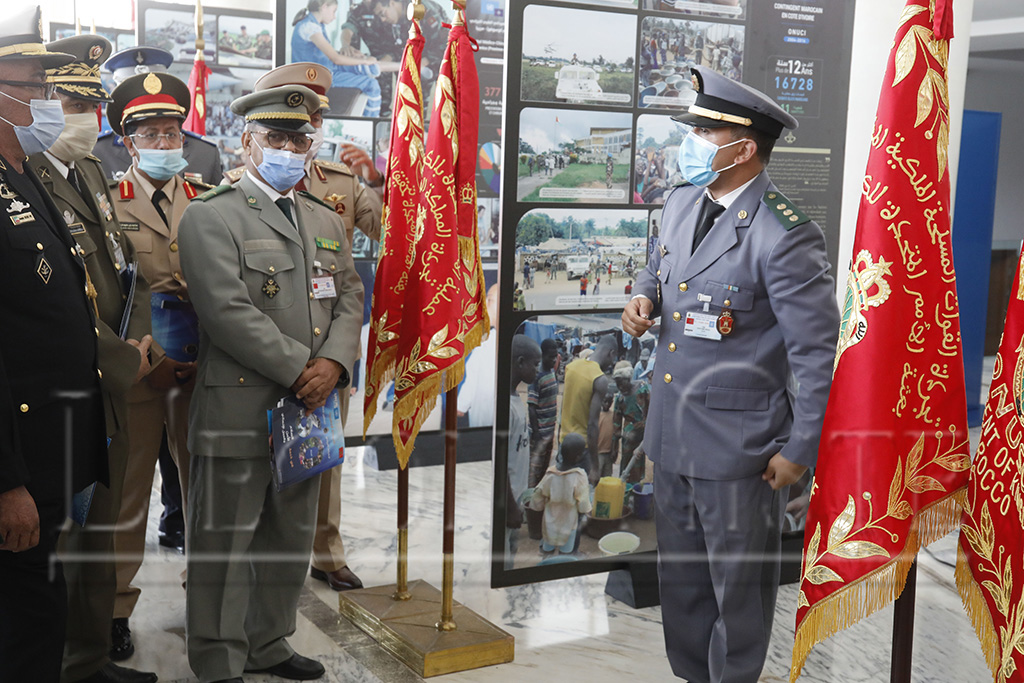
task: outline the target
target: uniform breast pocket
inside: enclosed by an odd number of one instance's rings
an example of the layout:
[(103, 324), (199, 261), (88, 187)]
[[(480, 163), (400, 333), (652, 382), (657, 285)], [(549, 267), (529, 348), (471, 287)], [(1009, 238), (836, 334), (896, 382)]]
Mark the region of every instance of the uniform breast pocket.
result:
[(244, 254), (245, 267), (244, 278), (252, 301), (260, 308), (266, 310), (288, 308), (294, 301), (295, 264), (290, 254), (282, 250), (248, 252)]
[(73, 239), (76, 239), (78, 244), (82, 247), (83, 252), (83, 257), (86, 258), (93, 254), (97, 251), (97, 246), (88, 234), (84, 232), (73, 236)]
[(663, 257), (656, 272), (657, 277), (663, 284), (667, 284), (670, 282), (673, 265), (671, 261)]
[(131, 233), (127, 233), (130, 241), (138, 253), (153, 253), (153, 238), (150, 233), (132, 232)]
[(324, 308), (332, 309), (337, 299), (338, 284), (343, 280), (338, 276), (342, 274), (342, 265), (335, 252), (318, 250), (314, 264), (314, 274), (313, 279), (314, 291), (320, 303)]
[(721, 308), (727, 308), (738, 311), (749, 311), (753, 308), (754, 300), (754, 293), (753, 288), (747, 285), (725, 283), (708, 280), (704, 290), (702, 300), (713, 306)]
[[(42, 282), (48, 284), (53, 273), (52, 268), (57, 249), (67, 248), (45, 225), (37, 224), (30, 226), (16, 226), (2, 231), (11, 249), (11, 260), (15, 271), (25, 274), (29, 271), (34, 272)], [(25, 277), (25, 282), (36, 282), (36, 278)], [(25, 272), (21, 271), (24, 266)]]

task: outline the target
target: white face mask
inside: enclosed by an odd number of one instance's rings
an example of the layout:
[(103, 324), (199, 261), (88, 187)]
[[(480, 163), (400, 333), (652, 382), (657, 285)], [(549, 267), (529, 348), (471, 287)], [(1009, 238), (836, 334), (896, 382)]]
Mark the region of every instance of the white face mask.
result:
[(312, 139), (312, 144), (306, 155), (306, 161), (310, 162), (316, 158), (318, 153), (324, 142), (324, 131), (322, 127), (316, 129), (314, 133), (311, 135)]
[(99, 120), (94, 112), (71, 114), (65, 115), (65, 126), (57, 140), (50, 148), (50, 152), (59, 159), (65, 162), (73, 162), (84, 158), (91, 153), (96, 143), (99, 131)]

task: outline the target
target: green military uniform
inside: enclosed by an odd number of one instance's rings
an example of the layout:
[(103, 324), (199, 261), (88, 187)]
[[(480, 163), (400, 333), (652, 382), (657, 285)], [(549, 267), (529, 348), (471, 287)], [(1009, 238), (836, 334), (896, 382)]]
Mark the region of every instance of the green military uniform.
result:
[[(65, 561), (65, 577), (68, 588), (68, 619), (61, 681), (78, 681), (94, 674), (108, 663), (111, 644), (110, 628), (116, 584), (113, 551), (113, 528), (119, 513), (128, 453), (128, 415), (127, 396), (140, 368), (140, 352), (127, 339), (139, 341), (151, 332), (148, 283), (139, 273), (136, 252), (117, 222), (101, 162), (91, 155), (76, 160), (59, 158), (56, 154), (74, 156), (68, 147), (58, 144), (52, 150), (31, 156), (28, 162), (53, 200), (85, 263), (97, 319), (98, 352), (108, 446), (110, 487), (97, 487), (85, 526), (70, 525), (62, 536), (59, 551), (72, 559)], [(59, 94), (93, 103), (109, 100), (99, 81), (98, 66), (110, 54), (111, 44), (102, 36), (80, 35), (48, 44), (51, 50), (75, 55), (77, 61), (48, 73)], [(120, 335), (123, 321), (127, 321), (123, 340)]]
[[(263, 182), (251, 170), (235, 185), (213, 189), (188, 206), (179, 229), (183, 268), (201, 327), (199, 370), (190, 413), (189, 444), (193, 457), (188, 513), (188, 566), (186, 642), (190, 665), (202, 682), (237, 677), (245, 670), (265, 670), (294, 660), (295, 653), (284, 639), (295, 631), (297, 606), (312, 544), (320, 480), (317, 476), (276, 493), (267, 459), (267, 411), (288, 395), (309, 360), (327, 357), (342, 366), (339, 387), (345, 386), (357, 355), (363, 308), (362, 284), (352, 262), (342, 219), (313, 196), (287, 187), (282, 193)], [(232, 110), (262, 127), (311, 134), (308, 114), (318, 109), (315, 92), (300, 86), (287, 86), (250, 94), (233, 102)], [(312, 286), (312, 278), (332, 278), (336, 296), (317, 299)], [(277, 202), (288, 205), (288, 216)]]

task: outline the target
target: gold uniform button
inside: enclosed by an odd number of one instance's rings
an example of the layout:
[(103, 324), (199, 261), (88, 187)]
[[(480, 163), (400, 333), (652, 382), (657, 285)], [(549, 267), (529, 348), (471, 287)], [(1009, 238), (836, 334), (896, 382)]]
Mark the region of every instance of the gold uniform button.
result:
[(330, 266), (330, 270), (333, 271), (337, 270), (336, 269), (336, 265), (335, 264), (331, 264)]
[(121, 265), (119, 263), (115, 263), (115, 269), (119, 271), (121, 269)]
[(314, 293), (311, 291), (309, 294), (309, 299), (312, 300), (315, 298)]
[(269, 270), (270, 273), (272, 273), (276, 272), (276, 268), (275, 267), (271, 265), (268, 270)]
[(684, 292), (688, 291), (688, 284), (684, 282), (679, 284), (679, 291)]
[(723, 303), (725, 304), (723, 305), (727, 307), (731, 306), (731, 300), (729, 299), (725, 299)]
[(776, 208), (781, 211), (787, 208), (787, 205), (784, 203), (779, 203)]
[(656, 272), (656, 273), (659, 277), (661, 275), (661, 271), (659, 268)]
[(97, 369), (97, 374), (100, 379), (102, 379), (103, 375), (101, 370)]
[(77, 252), (75, 248), (73, 246), (70, 250), (70, 251), (72, 255), (73, 256), (77, 255)]
[(677, 311), (678, 312), (674, 312), (672, 317), (674, 321), (680, 321), (681, 319), (681, 314)]
[(177, 271), (173, 273), (173, 278), (178, 281), (182, 281), (182, 277), (181, 273)]
[(675, 343), (671, 342), (668, 346), (668, 350), (671, 352), (675, 351), (677, 347)]
[(667, 373), (664, 376), (664, 381), (667, 385), (667, 383), (671, 383), (672, 379), (672, 375)]
[(94, 327), (94, 330), (97, 337), (99, 337), (99, 332), (98, 327)]
[(798, 220), (798, 216), (794, 215), (792, 216), (790, 216), (789, 220), (792, 222), (794, 222)]
[(178, 250), (178, 245), (175, 243), (171, 243), (169, 247), (170, 251), (173, 252), (177, 252)]
[(319, 327), (315, 327), (317, 328), (314, 328), (314, 335), (316, 336), (320, 336), (321, 333), (321, 329)]
[(240, 384), (244, 384), (245, 382), (245, 381), (244, 377), (240, 377), (238, 380), (239, 385)]
[(742, 220), (747, 218), (748, 214), (746, 210), (740, 210), (738, 213), (738, 217), (741, 221)]
[(118, 238), (120, 238), (120, 232), (116, 230), (115, 235)]
[(769, 193), (768, 195), (768, 199), (774, 200), (777, 196), (777, 194), (775, 193)]
[(36, 246), (39, 251), (42, 251), (44, 248), (42, 244), (37, 242)]
[(27, 413), (29, 410), (29, 405), (24, 403), (20, 405), (20, 411), (23, 413)]

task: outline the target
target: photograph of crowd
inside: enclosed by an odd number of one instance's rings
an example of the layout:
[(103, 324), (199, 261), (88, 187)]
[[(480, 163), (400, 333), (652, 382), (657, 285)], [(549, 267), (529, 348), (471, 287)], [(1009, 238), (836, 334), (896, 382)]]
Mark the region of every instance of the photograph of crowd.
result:
[(678, 166), (678, 150), (685, 133), (685, 128), (667, 116), (645, 114), (640, 116), (637, 123), (637, 149), (634, 162), (634, 203), (643, 204), (663, 204), (669, 192), (676, 186), (684, 181)]
[[(393, 96), (393, 87), (408, 34), (405, 5), (399, 0), (285, 0), (282, 4), (286, 25), (285, 62), (311, 61), (331, 68), (334, 87), (328, 92), (332, 116), (389, 117)], [(427, 12), (421, 23), (425, 44), (421, 67), (424, 102), (429, 103), (448, 36), (448, 29), (442, 25), (451, 21), (450, 4), (443, 4), (435, 0), (422, 0)]]
[(602, 12), (593, 12), (539, 5), (526, 7), (523, 18), (524, 23), (521, 94), (522, 101), (597, 104), (631, 106), (634, 86), (636, 16)]
[(273, 39), (274, 23), (272, 19), (220, 15), (217, 24), (217, 60), (220, 65), (235, 66), (248, 66), (266, 69), (273, 68)]
[(690, 81), (690, 66), (708, 66), (734, 80), (742, 80), (743, 54), (745, 28), (741, 25), (703, 22), (655, 17), (645, 17), (641, 25), (639, 107), (682, 108), (690, 106), (697, 98)]
[(528, 108), (521, 111), (518, 166), (517, 199), (523, 202), (597, 202), (623, 203), (628, 201), (629, 174), (632, 157), (632, 116), (626, 113), (540, 109)]
[[(175, 61), (193, 62), (195, 58), (195, 46), (196, 34), (194, 9), (183, 5), (180, 9), (170, 9), (150, 6), (143, 9), (142, 16), (143, 39), (141, 44), (165, 49), (171, 53)], [(216, 36), (218, 15), (204, 10), (204, 58), (209, 62), (214, 63), (216, 59), (216, 50), (217, 40)]]
[(621, 308), (629, 301), (637, 272), (646, 265), (646, 246), (648, 230), (648, 211), (640, 210), (534, 209), (525, 214), (517, 224), (515, 262), (516, 284), (515, 309), (522, 310)]
[(653, 468), (642, 446), (650, 399), (650, 385), (657, 348), (657, 326), (637, 340), (622, 332), (618, 315), (566, 315), (540, 316), (522, 323), (513, 339), (510, 362), (510, 397), (507, 460), (499, 470), (507, 474), (503, 511), (506, 531), (504, 567), (511, 569), (655, 549), (656, 545), (653, 515)]
[(720, 16), (737, 19), (744, 18), (748, 0), (643, 0), (643, 9), (687, 14)]

